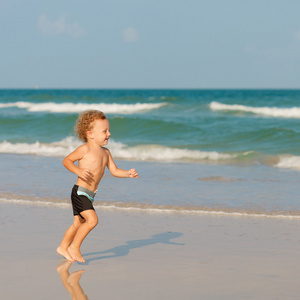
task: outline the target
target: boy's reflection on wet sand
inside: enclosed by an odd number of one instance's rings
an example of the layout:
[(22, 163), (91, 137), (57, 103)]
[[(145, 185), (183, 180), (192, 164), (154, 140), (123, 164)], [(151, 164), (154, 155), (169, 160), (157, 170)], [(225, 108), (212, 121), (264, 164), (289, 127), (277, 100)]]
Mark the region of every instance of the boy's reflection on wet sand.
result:
[(84, 300), (88, 299), (86, 295), (84, 293), (79, 283), (79, 281), (82, 275), (85, 271), (86, 270), (82, 270), (76, 271), (71, 274), (69, 273), (69, 269), (72, 263), (73, 262), (67, 261), (59, 265), (56, 269), (60, 276), (63, 284), (66, 289), (69, 293), (72, 299), (83, 300)]

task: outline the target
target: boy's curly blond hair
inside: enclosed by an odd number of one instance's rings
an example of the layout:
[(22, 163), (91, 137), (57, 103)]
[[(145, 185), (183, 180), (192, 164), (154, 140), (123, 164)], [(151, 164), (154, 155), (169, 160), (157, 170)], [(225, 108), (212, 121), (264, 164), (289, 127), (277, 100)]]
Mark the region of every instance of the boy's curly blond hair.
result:
[(90, 131), (93, 127), (93, 122), (98, 119), (103, 120), (107, 119), (106, 115), (102, 112), (97, 110), (88, 110), (80, 114), (78, 118), (74, 129), (79, 139), (85, 142), (87, 142), (87, 131)]

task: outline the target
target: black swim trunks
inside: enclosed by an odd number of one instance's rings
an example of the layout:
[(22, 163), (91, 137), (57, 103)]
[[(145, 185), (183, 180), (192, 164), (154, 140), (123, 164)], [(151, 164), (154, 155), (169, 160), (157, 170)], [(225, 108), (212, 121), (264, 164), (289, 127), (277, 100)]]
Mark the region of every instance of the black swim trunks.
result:
[(81, 215), (80, 213), (83, 211), (92, 209), (93, 211), (94, 209), (93, 205), (91, 201), (87, 196), (83, 195), (78, 195), (77, 193), (78, 189), (78, 185), (74, 185), (71, 195), (71, 199), (73, 210), (74, 217), (75, 215), (79, 215), (82, 219), (84, 219)]

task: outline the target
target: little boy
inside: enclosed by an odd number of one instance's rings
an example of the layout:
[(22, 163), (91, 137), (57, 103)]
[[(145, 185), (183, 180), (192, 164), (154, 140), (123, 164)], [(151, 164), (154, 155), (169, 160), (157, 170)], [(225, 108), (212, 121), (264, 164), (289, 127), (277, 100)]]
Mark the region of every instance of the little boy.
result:
[[(88, 234), (98, 223), (98, 218), (95, 212), (93, 205), (94, 198), (97, 191), (98, 184), (103, 176), (106, 166), (112, 175), (118, 177), (123, 177), (138, 178), (138, 174), (135, 169), (125, 170), (117, 168), (109, 150), (103, 146), (107, 144), (111, 134), (109, 130), (109, 122), (105, 114), (96, 110), (90, 110), (82, 113), (79, 117), (75, 126), (75, 130), (79, 139), (85, 142), (63, 160), (63, 165), (70, 171), (76, 174), (78, 177), (77, 181), (72, 190), (71, 198), (74, 216), (73, 224), (67, 229), (60, 245), (57, 249), (57, 253), (63, 256), (70, 261), (86, 262), (80, 253), (80, 247), (83, 241)], [(78, 167), (74, 164), (78, 160)]]

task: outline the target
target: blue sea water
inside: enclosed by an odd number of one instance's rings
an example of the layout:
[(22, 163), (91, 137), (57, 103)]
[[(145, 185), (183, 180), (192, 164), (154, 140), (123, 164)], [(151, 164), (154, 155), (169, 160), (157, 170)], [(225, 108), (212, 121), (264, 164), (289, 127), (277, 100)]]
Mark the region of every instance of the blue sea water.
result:
[[(80, 144), (73, 132), (73, 128), (79, 113), (87, 109), (99, 109), (106, 113), (110, 122), (112, 136), (108, 146), (116, 160), (126, 165), (138, 165), (144, 172), (145, 179), (139, 187), (134, 185), (135, 191), (139, 191), (133, 202), (129, 196), (116, 201), (117, 194), (106, 193), (105, 197), (109, 205), (150, 209), (171, 208), (175, 210), (202, 211), (219, 211), (273, 214), (300, 215), (300, 205), (297, 197), (299, 190), (300, 150), (299, 146), (300, 128), (300, 90), (0, 90), (0, 162), (7, 164), (6, 169), (15, 169), (12, 164), (23, 159), (31, 162), (31, 168), (41, 175), (40, 165), (55, 165)], [(21, 186), (30, 180), (24, 177), (15, 187), (13, 192), (7, 184), (0, 191), (6, 195), (17, 191), (23, 195), (32, 194), (33, 188), (25, 189)], [(65, 174), (58, 163), (54, 178), (62, 178), (52, 183), (61, 188), (58, 193), (61, 198), (65, 191), (62, 184)], [(51, 192), (45, 194), (43, 189), (37, 188), (33, 194), (38, 197), (52, 197)], [(104, 189), (115, 181), (108, 176)], [(46, 180), (35, 185), (39, 187), (47, 185)], [(9, 180), (2, 175), (2, 183)], [(127, 180), (123, 188), (128, 186)], [(41, 176), (34, 179), (39, 181)], [(149, 190), (148, 196), (145, 190)]]

